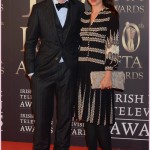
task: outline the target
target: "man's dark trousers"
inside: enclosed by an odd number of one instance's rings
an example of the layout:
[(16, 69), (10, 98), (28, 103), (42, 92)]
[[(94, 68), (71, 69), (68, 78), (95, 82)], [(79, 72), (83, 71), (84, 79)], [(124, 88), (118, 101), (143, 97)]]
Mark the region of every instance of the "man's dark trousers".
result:
[(73, 100), (72, 94), (73, 83), (71, 79), (71, 74), (70, 70), (66, 67), (65, 63), (60, 63), (55, 66), (55, 67), (51, 69), (51, 74), (46, 78), (42, 80), (42, 79), (38, 78), (38, 76), (34, 75), (33, 76), (31, 80), (32, 89), (33, 103), (33, 111), (35, 115), (35, 123), (34, 144), (34, 149), (37, 150), (49, 150), (50, 134), (50, 130), (51, 120), (53, 115), (54, 101), (54, 94), (56, 95), (57, 105), (57, 123), (55, 135), (55, 145), (54, 149), (59, 150), (59, 149), (68, 150), (69, 145), (70, 141), (71, 119), (72, 119), (72, 106)]

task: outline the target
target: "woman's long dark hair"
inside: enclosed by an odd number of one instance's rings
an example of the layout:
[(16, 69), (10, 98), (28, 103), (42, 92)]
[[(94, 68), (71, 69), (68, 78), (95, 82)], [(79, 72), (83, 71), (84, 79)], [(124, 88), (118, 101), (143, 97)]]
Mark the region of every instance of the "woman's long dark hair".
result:
[(113, 11), (116, 11), (114, 5), (114, 0), (102, 0), (102, 1), (104, 5), (104, 6), (109, 8)]

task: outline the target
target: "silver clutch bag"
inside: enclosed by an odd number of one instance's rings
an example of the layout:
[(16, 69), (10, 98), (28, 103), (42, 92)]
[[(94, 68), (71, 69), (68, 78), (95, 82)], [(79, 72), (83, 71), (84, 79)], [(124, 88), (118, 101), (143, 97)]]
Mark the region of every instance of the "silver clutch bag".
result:
[[(124, 72), (122, 71), (112, 71), (112, 88), (122, 90), (124, 90), (125, 76)], [(94, 71), (90, 73), (91, 85), (92, 87), (90, 88), (95, 89), (100, 89), (100, 83), (103, 78), (105, 74), (105, 71)]]

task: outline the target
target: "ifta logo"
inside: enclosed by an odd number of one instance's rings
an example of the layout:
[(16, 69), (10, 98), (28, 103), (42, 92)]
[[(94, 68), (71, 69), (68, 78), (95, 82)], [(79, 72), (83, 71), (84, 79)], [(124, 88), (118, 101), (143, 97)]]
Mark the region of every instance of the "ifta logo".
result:
[(126, 22), (125, 28), (124, 28), (122, 36), (122, 43), (125, 50), (129, 52), (133, 52), (137, 50), (140, 44), (140, 31), (137, 25), (133, 23)]

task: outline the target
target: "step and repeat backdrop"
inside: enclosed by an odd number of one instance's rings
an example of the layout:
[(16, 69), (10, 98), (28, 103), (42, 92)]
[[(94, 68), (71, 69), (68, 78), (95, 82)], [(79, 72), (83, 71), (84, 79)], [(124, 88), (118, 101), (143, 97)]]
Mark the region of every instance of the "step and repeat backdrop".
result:
[[(120, 150), (148, 150), (149, 136), (149, 132), (148, 128), (149, 124), (148, 91), (148, 45), (149, 39), (148, 35), (149, 27), (148, 13), (149, 7), (148, 0), (115, 0), (115, 6), (120, 15), (120, 58), (119, 69), (124, 70), (126, 78), (125, 91), (123, 92), (116, 92), (115, 95), (116, 122), (111, 130), (112, 138), (113, 148), (117, 148)], [(34, 119), (31, 110), (32, 99), (29, 81), (26, 77), (25, 72), (25, 68), (23, 60), (25, 36), (26, 36), (27, 21), (33, 5), (43, 0), (2, 0), (1, 10), (2, 12), (2, 64), (1, 72), (2, 76), (2, 108), (1, 112), (2, 116), (1, 120), (2, 132), (2, 140), (11, 141), (32, 142), (32, 138), (34, 130)], [(84, 128), (84, 124), (72, 120), (72, 132), (71, 145), (85, 146), (84, 134), (85, 136)], [(50, 134), (54, 137), (55, 126), (56, 120), (54, 115)], [(87, 10), (90, 8), (85, 0), (81, 1), (84, 3)]]

